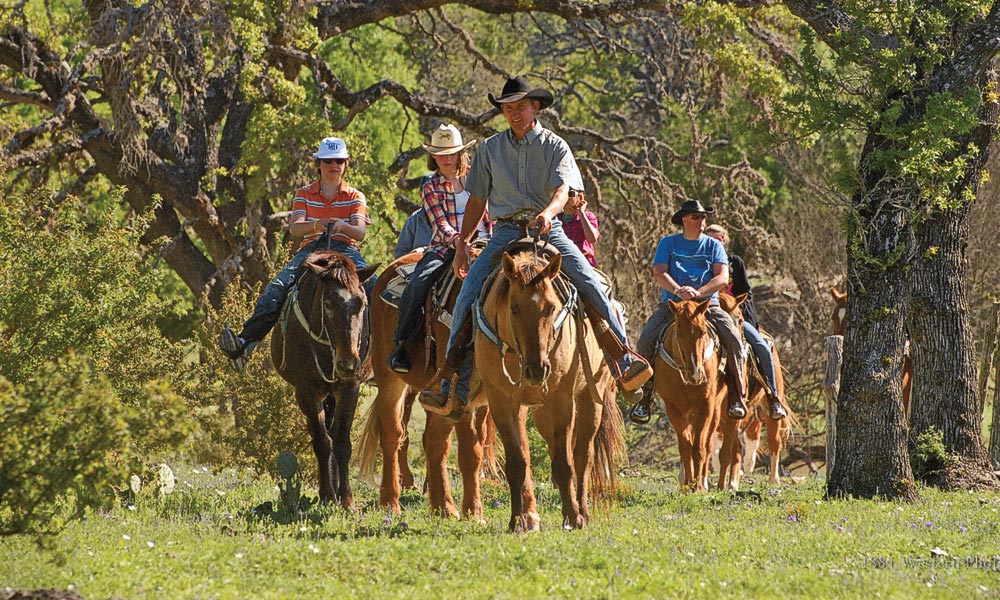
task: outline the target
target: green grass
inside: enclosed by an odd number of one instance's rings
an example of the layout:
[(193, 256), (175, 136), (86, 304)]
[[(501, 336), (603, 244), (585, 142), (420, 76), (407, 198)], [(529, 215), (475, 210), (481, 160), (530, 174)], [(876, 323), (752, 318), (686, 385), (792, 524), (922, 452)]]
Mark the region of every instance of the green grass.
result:
[(726, 493), (678, 494), (673, 474), (630, 469), (619, 502), (596, 507), (590, 528), (580, 531), (563, 531), (556, 492), (546, 480), (538, 486), (543, 531), (527, 535), (507, 534), (508, 498), (505, 485), (485, 484), (486, 525), (428, 517), (426, 502), (416, 491), (405, 495), (403, 515), (393, 515), (375, 507), (376, 490), (360, 483), (356, 491), (360, 511), (350, 513), (326, 507), (312, 511), (306, 521), (283, 525), (246, 516), (263, 500), (277, 500), (276, 485), (229, 472), (218, 475), (184, 466), (178, 469), (176, 492), (163, 498), (142, 494), (135, 503), (69, 526), (48, 552), (26, 537), (0, 539), (0, 598), (4, 589), (70, 588), (87, 598), (279, 598), (302, 597), (371, 598), (524, 598), (528, 597), (749, 598), (985, 598), (1000, 595), (999, 494), (921, 492), (922, 501), (912, 505), (858, 501), (824, 502), (820, 480), (772, 489), (761, 475), (738, 496)]

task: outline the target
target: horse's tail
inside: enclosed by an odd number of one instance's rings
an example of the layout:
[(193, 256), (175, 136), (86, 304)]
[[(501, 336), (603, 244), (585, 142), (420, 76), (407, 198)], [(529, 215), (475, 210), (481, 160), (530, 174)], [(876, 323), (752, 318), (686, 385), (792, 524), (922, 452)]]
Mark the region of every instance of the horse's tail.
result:
[(591, 483), (594, 496), (598, 499), (614, 499), (617, 493), (617, 467), (627, 461), (627, 450), (624, 433), (625, 429), (624, 419), (617, 402), (613, 386), (604, 394), (602, 415), (594, 441), (594, 464), (591, 474)]
[(365, 418), (365, 422), (358, 440), (354, 456), (355, 463), (358, 467), (360, 480), (377, 483), (376, 464), (377, 457), (380, 450), (380, 427), (377, 409), (377, 400), (369, 406)]
[(497, 452), (497, 443), (496, 426), (488, 407), (483, 408), (487, 413), (483, 423), (483, 431), (481, 439), (483, 451), (482, 460), (482, 467), (484, 476), (494, 480), (501, 480), (504, 476), (501, 461)]

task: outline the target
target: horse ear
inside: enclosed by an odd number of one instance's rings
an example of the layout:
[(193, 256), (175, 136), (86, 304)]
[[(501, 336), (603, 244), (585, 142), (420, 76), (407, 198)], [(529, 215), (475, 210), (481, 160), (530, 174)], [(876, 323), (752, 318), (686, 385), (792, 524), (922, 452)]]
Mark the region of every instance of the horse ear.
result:
[(668, 299), (668, 303), (672, 313), (677, 314), (680, 309), (681, 302), (675, 301), (671, 299)]
[(743, 304), (745, 300), (749, 297), (749, 293), (743, 293), (735, 297), (734, 301), (733, 310)]
[(502, 263), (503, 271), (507, 278), (509, 279), (513, 278), (516, 273), (515, 263), (509, 253), (504, 252), (502, 259)]
[(547, 278), (553, 278), (557, 276), (561, 269), (562, 257), (560, 253), (553, 256), (542, 272)]
[(711, 304), (711, 300), (705, 300), (700, 302), (699, 302), (693, 314), (696, 316), (700, 314), (704, 314), (707, 311)]
[(830, 293), (833, 299), (838, 302), (842, 301), (846, 297), (846, 293), (842, 293), (835, 287), (830, 287)]
[(378, 264), (368, 266), (361, 269), (357, 271), (357, 273), (359, 280), (362, 284), (372, 277), (381, 265), (381, 263), (376, 263)]

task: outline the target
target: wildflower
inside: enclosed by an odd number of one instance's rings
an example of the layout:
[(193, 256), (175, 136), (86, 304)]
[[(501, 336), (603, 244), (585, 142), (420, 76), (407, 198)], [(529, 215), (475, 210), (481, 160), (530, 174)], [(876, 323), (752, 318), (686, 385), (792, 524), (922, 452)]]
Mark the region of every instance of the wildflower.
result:
[(147, 545), (149, 548), (153, 548), (155, 545), (156, 544), (152, 541), (147, 541)]
[(122, 539), (126, 541), (132, 540), (131, 539), (131, 537), (127, 534), (123, 534)]

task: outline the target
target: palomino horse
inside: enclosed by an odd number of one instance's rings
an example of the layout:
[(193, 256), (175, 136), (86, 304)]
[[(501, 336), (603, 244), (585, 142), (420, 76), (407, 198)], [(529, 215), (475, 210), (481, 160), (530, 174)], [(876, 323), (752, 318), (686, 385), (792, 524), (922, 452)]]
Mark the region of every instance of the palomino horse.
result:
[[(372, 318), (372, 351), (374, 375), (378, 384), (378, 394), (368, 413), (358, 448), (358, 463), (362, 476), (373, 477), (378, 448), (382, 456), (382, 475), (380, 487), (380, 504), (399, 512), (401, 487), (412, 487), (414, 482), (407, 463), (408, 438), (406, 428), (415, 393), (420, 390), (437, 387), (440, 383), (435, 364), (444, 365), (449, 328), (433, 315), (428, 315), (428, 337), (412, 341), (408, 349), (413, 365), (409, 373), (400, 375), (388, 367), (387, 359), (394, 349), (393, 338), (398, 316), (398, 310), (381, 297), (392, 277), (384, 276), (377, 281), (373, 295)], [(482, 519), (480, 477), (484, 459), (488, 472), (498, 471), (493, 445), (495, 431), (482, 395), (472, 399), (476, 410), (469, 410), (457, 425), (443, 416), (427, 412), (423, 443), (427, 459), (426, 487), (431, 511), (442, 516), (465, 516), (478, 520)], [(453, 429), (458, 437), (458, 462), (463, 482), (462, 508), (460, 513), (453, 499), (447, 467)], [(418, 262), (422, 256), (418, 253), (411, 253), (400, 258), (386, 269), (386, 273), (394, 273), (399, 266)], [(453, 308), (459, 288), (457, 281), (445, 304)], [(435, 357), (427, 356), (428, 349), (435, 353)]]
[(553, 480), (560, 492), (564, 527), (582, 528), (590, 521), (589, 494), (591, 483), (598, 494), (614, 488), (616, 462), (624, 457), (623, 419), (615, 399), (615, 384), (592, 329), (586, 326), (581, 311), (577, 320), (573, 311), (579, 309), (574, 288), (558, 280), (562, 258), (552, 247), (544, 247), (545, 257), (530, 240), (512, 243), (502, 255), (502, 270), (484, 288), (474, 312), (478, 327), (475, 337), (475, 360), (505, 452), (505, 472), (511, 492), (510, 531), (521, 532), (540, 528), (533, 487), (526, 423), (529, 409), (533, 407), (535, 424), (548, 445)]
[(663, 400), (669, 420), (676, 432), (684, 477), (681, 488), (688, 491), (704, 491), (707, 487), (709, 466), (712, 456), (714, 434), (719, 429), (723, 435), (719, 485), (722, 489), (727, 481), (739, 482), (739, 465), (731, 458), (740, 455), (740, 445), (736, 431), (738, 421), (728, 418), (722, 408), (729, 389), (720, 367), (722, 354), (717, 336), (710, 328), (706, 315), (710, 302), (689, 300), (677, 302), (670, 300), (669, 305), (675, 318), (664, 334), (654, 366), (654, 386), (657, 393)]
[(377, 270), (378, 264), (358, 271), (349, 258), (337, 252), (319, 251), (308, 256), (300, 269), (296, 286), (289, 294), (282, 311), (281, 317), (271, 336), (271, 356), (277, 372), (294, 387), (297, 403), (306, 418), (319, 468), (320, 498), (322, 502), (339, 501), (344, 508), (351, 508), (353, 503), (348, 470), (351, 453), (350, 431), (358, 399), (360, 356), (366, 296), (361, 284)]
[[(833, 335), (845, 336), (847, 311), (848, 296), (847, 292), (840, 293), (836, 288), (831, 288), (830, 293), (835, 303), (834, 311), (832, 315), (832, 323)], [(905, 352), (903, 360), (902, 389), (902, 398), (904, 414), (909, 419), (909, 408), (913, 376), (913, 369), (911, 360), (908, 352)]]

